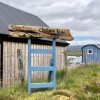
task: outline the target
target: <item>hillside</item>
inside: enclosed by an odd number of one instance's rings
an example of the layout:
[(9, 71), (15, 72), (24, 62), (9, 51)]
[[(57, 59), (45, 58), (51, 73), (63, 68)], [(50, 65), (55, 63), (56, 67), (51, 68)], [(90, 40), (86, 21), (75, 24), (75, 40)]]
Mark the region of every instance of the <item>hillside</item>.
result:
[(68, 54), (66, 55), (71, 56), (81, 56), (82, 55), (81, 50), (82, 45), (78, 46), (68, 46), (67, 48), (67, 52)]
[(98, 65), (86, 65), (88, 66), (83, 66), (76, 68), (71, 69), (67, 71), (67, 69), (64, 69), (60, 71), (57, 71), (57, 86), (56, 90), (48, 89), (33, 89), (33, 91), (29, 96), (27, 93), (27, 85), (26, 83), (21, 86), (10, 87), (6, 88), (0, 89), (0, 100), (57, 100), (55, 99), (60, 100), (100, 100), (100, 66)]
[(77, 46), (68, 46), (67, 49), (69, 51), (81, 51), (82, 45), (78, 46), (80, 45), (75, 45)]

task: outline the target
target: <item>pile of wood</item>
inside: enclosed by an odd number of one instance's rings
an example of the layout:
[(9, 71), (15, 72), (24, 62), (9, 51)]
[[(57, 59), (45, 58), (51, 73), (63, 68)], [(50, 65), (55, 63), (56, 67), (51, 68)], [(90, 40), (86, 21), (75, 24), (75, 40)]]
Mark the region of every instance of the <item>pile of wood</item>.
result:
[(13, 37), (17, 37), (30, 38), (35, 38), (33, 37), (38, 38), (54, 38), (64, 40), (73, 40), (73, 37), (72, 37), (69, 29), (54, 28), (44, 27), (35, 26), (21, 25), (12, 25), (12, 24), (8, 26), (9, 35)]

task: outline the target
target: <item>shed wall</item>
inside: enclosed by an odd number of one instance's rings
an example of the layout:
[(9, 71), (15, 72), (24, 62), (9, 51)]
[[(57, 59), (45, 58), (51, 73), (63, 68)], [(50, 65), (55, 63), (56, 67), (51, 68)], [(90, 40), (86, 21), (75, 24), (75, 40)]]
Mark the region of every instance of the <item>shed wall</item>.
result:
[[(3, 42), (3, 84), (4, 86), (7, 85), (9, 86), (13, 84), (16, 84), (18, 79), (18, 64), (17, 53), (17, 49), (21, 49), (22, 51), (23, 60), (24, 72), (25, 78), (27, 81), (27, 67), (28, 63), (27, 65), (28, 61), (27, 63), (28, 59), (27, 61), (28, 55), (28, 47), (27, 43), (26, 43), (10, 42), (7, 41)], [(33, 54), (31, 55), (32, 57), (31, 59), (32, 65), (49, 65), (51, 57), (53, 56), (49, 54)], [(57, 69), (59, 70), (63, 68), (64, 66), (64, 55), (63, 53), (65, 49), (65, 47), (57, 46), (56, 51), (57, 62), (56, 66), (57, 64)], [(37, 74), (39, 72), (33, 72), (32, 74), (32, 78), (33, 77), (37, 79), (38, 78), (42, 78), (47, 76), (47, 72), (40, 72), (41, 73)], [(40, 45), (32, 44), (32, 48), (51, 48), (51, 46), (49, 45)]]
[(2, 43), (0, 43), (0, 86), (2, 86), (2, 58), (1, 60), (2, 57), (2, 53), (1, 55), (2, 49)]

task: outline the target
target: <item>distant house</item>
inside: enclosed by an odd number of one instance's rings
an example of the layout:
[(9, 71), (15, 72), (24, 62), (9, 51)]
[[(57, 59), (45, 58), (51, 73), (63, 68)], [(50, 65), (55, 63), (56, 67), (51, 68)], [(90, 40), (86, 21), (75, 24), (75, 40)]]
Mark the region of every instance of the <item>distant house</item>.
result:
[(89, 44), (82, 47), (82, 63), (91, 64), (91, 63), (96, 64), (100, 64), (100, 44), (94, 45), (96, 44)]
[[(0, 86), (10, 86), (10, 85), (18, 83), (17, 81), (18, 77), (18, 71), (19, 73), (18, 66), (17, 51), (19, 48), (22, 52), (23, 62), (24, 72), (25, 80), (27, 80), (27, 63), (28, 50), (27, 39), (25, 38), (19, 38), (9, 37), (8, 32), (8, 26), (9, 24), (26, 25), (39, 26), (43, 26), (47, 27), (49, 26), (38, 17), (36, 16), (25, 12), (12, 7), (7, 5), (0, 2)], [(57, 61), (56, 63), (57, 69), (62, 69), (64, 66), (63, 53), (66, 48), (66, 47), (70, 44), (65, 41), (61, 40), (57, 40), (56, 42), (57, 48), (57, 55), (56, 53)], [(49, 65), (50, 62), (48, 61), (51, 59), (51, 55), (45, 54), (39, 55), (41, 54), (33, 54), (32, 57), (32, 64), (37, 65)], [(51, 48), (52, 42), (52, 40), (50, 39), (45, 39), (41, 38), (43, 39), (32, 39), (32, 48), (41, 48), (45, 49), (47, 48)], [(41, 78), (47, 75), (45, 72), (38, 74), (37, 73), (39, 72), (34, 72), (36, 73), (32, 73), (32, 77)]]

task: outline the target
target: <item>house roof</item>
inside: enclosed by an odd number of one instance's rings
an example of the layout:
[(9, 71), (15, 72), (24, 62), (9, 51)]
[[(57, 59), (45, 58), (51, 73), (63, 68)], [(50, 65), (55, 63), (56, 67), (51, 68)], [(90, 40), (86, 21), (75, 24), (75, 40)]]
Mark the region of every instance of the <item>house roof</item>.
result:
[[(49, 26), (38, 17), (34, 15), (23, 11), (10, 6), (6, 4), (0, 2), (0, 35), (8, 35), (8, 25), (11, 24), (23, 25), (27, 25), (40, 26), (47, 27)], [(68, 45), (70, 44), (63, 40), (57, 40), (57, 42), (62, 43), (63, 46), (63, 44), (67, 46)], [(43, 41), (46, 40), (48, 41), (48, 39), (43, 39)]]
[(92, 46), (90, 45), (95, 46), (97, 46), (95, 47), (100, 48), (100, 44), (86, 44), (88, 45), (84, 45), (82, 48), (86, 47), (87, 46)]
[(48, 25), (42, 21), (39, 17), (36, 16), (25, 12), (12, 7), (7, 5), (0, 2), (0, 32), (4, 34), (8, 34), (8, 25), (10, 24), (25, 25), (30, 25), (39, 26), (43, 26), (47, 27)]
[(96, 45), (99, 49), (100, 48), (100, 44), (95, 44), (95, 47)]

